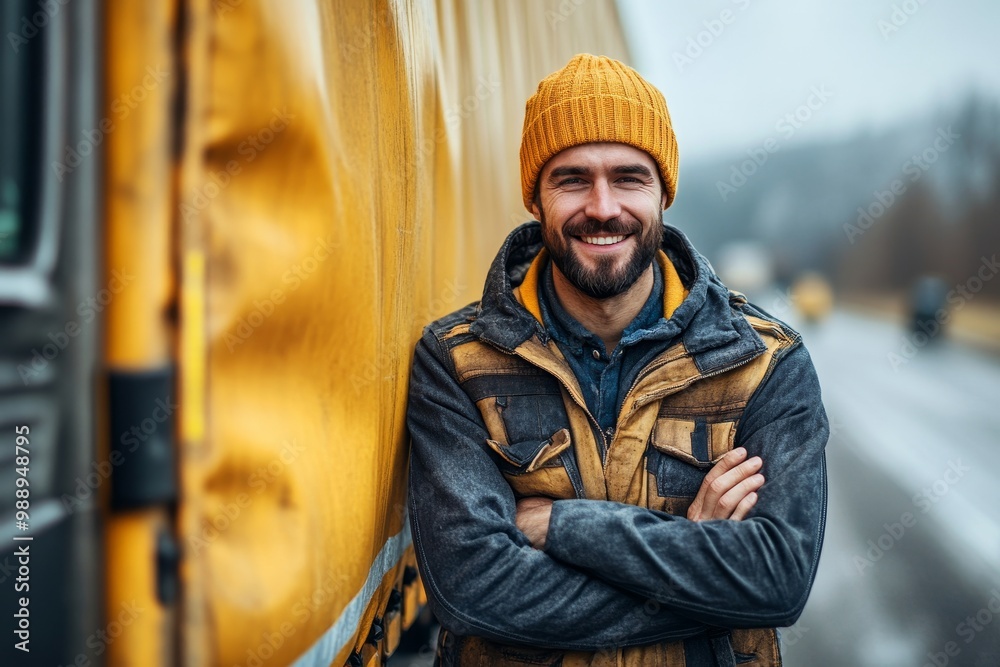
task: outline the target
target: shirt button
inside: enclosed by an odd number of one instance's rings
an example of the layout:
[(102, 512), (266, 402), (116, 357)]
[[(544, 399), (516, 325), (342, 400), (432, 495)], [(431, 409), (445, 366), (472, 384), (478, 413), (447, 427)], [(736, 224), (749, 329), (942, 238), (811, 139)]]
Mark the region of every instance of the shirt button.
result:
[(600, 360), (601, 356), (599, 350), (595, 349), (592, 351), (592, 355), (595, 360)]

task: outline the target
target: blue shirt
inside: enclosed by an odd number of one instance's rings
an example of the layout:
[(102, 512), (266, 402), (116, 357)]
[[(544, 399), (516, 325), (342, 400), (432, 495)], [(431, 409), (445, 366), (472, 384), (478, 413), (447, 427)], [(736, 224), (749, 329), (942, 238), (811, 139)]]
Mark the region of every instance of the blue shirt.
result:
[(649, 361), (650, 350), (663, 348), (653, 343), (676, 334), (675, 327), (667, 327), (663, 317), (664, 305), (664, 282), (659, 262), (653, 261), (654, 281), (651, 293), (639, 313), (623, 332), (620, 342), (609, 355), (601, 338), (588, 330), (564, 309), (556, 294), (551, 260), (541, 272), (539, 290), (539, 304), (547, 331), (556, 342), (578, 380), (588, 409), (598, 422), (608, 441), (612, 439), (619, 410), (628, 391), (642, 367)]

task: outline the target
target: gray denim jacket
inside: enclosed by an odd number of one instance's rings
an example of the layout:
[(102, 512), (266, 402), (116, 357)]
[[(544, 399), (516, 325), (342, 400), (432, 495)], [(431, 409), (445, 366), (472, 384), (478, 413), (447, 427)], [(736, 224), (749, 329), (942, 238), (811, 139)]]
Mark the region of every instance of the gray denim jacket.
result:
[[(557, 664), (616, 664), (781, 664), (773, 627), (793, 624), (803, 609), (818, 565), (826, 514), (825, 446), (829, 432), (814, 368), (798, 334), (723, 286), (707, 263), (676, 228), (666, 226), (663, 247), (690, 293), (669, 320), (661, 320), (663, 345), (651, 352), (623, 405), (614, 439), (608, 443), (574, 392), (574, 381), (555, 344), (515, 291), (542, 247), (539, 223), (527, 223), (510, 233), (488, 273), (483, 299), (427, 326), (414, 354), (407, 419), (412, 440), (409, 511), (418, 563), (432, 609), (446, 630), (440, 651), (445, 664)], [(738, 445), (763, 458), (766, 483), (751, 514), (742, 521), (689, 522), (684, 514), (708, 469), (726, 452)], [(555, 497), (545, 551), (535, 550), (515, 525), (515, 500), (528, 494)]]

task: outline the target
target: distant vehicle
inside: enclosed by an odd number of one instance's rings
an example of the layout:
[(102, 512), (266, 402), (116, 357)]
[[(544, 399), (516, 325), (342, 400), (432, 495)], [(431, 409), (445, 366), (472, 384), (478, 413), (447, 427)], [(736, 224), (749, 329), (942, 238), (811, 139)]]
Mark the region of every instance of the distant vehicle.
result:
[(791, 294), (793, 302), (800, 313), (809, 323), (816, 323), (827, 317), (832, 309), (833, 303), (833, 293), (828, 281), (820, 274), (813, 272), (808, 272), (801, 275), (792, 285)]
[(743, 240), (728, 243), (720, 248), (717, 255), (716, 269), (719, 276), (727, 286), (753, 297), (763, 293), (773, 281), (773, 264), (770, 250), (762, 243), (757, 241)]
[(929, 276), (924, 276), (917, 281), (912, 292), (910, 308), (910, 327), (913, 332), (922, 332), (932, 339), (940, 333), (944, 320), (947, 315), (946, 298), (948, 287), (940, 278)]

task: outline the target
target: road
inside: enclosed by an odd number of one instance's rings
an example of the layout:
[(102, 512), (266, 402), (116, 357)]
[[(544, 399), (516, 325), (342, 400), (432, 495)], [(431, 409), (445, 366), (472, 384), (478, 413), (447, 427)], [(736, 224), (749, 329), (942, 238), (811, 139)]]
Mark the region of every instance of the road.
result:
[(833, 429), (828, 451), (830, 495), (826, 542), (812, 596), (799, 623), (783, 633), (787, 666), (1000, 667), (1000, 359), (942, 340), (927, 344), (893, 324), (839, 311), (820, 327), (799, 327), (816, 363)]
[[(801, 331), (817, 367), (833, 431), (828, 449), (829, 501), (826, 540), (813, 593), (798, 624), (781, 632), (786, 667), (1000, 667), (1000, 359), (944, 340), (921, 346), (897, 325), (845, 312), (836, 312), (819, 327), (790, 322)], [(405, 654), (392, 661), (395, 665), (430, 665), (428, 657)], [(789, 312), (775, 312), (776, 316), (794, 320)]]

